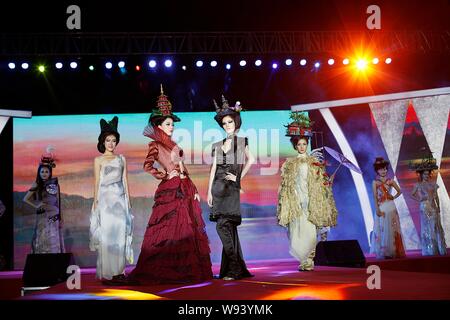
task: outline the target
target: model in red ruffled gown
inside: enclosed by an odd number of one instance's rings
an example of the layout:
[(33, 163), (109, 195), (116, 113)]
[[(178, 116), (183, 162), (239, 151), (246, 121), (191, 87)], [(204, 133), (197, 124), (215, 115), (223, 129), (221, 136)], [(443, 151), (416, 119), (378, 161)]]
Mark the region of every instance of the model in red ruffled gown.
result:
[[(209, 243), (202, 214), (198, 192), (183, 164), (183, 152), (171, 138), (174, 127), (173, 123), (181, 120), (177, 116), (171, 113), (171, 105), (161, 88), (161, 94), (158, 100), (158, 108), (153, 111), (150, 117), (149, 124), (144, 131), (144, 135), (154, 140), (149, 143), (148, 154), (144, 163), (144, 170), (158, 179), (162, 180), (155, 193), (154, 204), (142, 245), (141, 252), (136, 266), (129, 276), (131, 280), (144, 284), (173, 283), (202, 281), (213, 277), (211, 266)], [(160, 171), (154, 167), (155, 160), (160, 164), (164, 171)]]

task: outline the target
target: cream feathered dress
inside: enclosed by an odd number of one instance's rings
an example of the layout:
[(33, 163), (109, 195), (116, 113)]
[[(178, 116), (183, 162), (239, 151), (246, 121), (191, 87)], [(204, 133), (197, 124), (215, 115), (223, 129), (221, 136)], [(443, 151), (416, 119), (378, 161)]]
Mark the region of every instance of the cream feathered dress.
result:
[(282, 180), (279, 192), (279, 200), (277, 213), (279, 224), (287, 228), (290, 242), (290, 254), (300, 262), (299, 270), (313, 270), (314, 264), (315, 249), (317, 242), (317, 228), (336, 226), (337, 212), (331, 188), (327, 181), (324, 168), (314, 157), (310, 156), (306, 154), (300, 154), (295, 158), (288, 158), (282, 167)]

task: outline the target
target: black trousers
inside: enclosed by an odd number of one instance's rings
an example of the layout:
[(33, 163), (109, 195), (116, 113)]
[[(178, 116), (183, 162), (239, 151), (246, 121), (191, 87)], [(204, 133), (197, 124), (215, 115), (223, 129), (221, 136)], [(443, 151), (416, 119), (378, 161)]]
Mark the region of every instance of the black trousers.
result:
[(223, 247), (221, 265), (220, 274), (219, 278), (228, 277), (239, 279), (245, 277), (250, 277), (252, 276), (247, 269), (243, 256), (237, 230), (237, 225), (235, 220), (222, 216), (217, 220), (216, 229), (222, 243)]

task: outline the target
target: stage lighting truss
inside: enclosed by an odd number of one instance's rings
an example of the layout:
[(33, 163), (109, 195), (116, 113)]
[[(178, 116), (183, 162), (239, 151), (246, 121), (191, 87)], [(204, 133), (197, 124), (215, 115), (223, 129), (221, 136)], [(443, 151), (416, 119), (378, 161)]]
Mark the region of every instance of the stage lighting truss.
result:
[[(206, 61), (202, 58), (195, 59), (190, 62), (173, 59), (152, 58), (146, 62), (142, 61), (126, 62), (125, 60), (115, 61), (113, 59), (105, 62), (93, 62), (82, 64), (82, 69), (86, 68), (93, 71), (99, 67), (104, 69), (113, 71), (115, 70), (126, 71), (128, 62), (132, 65), (128, 68), (137, 72), (141, 71), (142, 65), (147, 65), (149, 70), (158, 70), (157, 66), (160, 65), (169, 70), (184, 70), (193, 69), (231, 70), (233, 66), (240, 70), (253, 69), (288, 69), (292, 70), (317, 71), (321, 70), (326, 67), (329, 69), (346, 67), (358, 70), (363, 71), (369, 68), (375, 68), (390, 65), (393, 61), (392, 57), (386, 56), (382, 57), (376, 56), (360, 58), (349, 55), (346, 57), (321, 57), (317, 59), (313, 57), (300, 57), (294, 58), (288, 57), (284, 58), (280, 57), (275, 60), (270, 58), (251, 57), (229, 60), (211, 59)], [(45, 72), (53, 70), (78, 69), (78, 63), (74, 61), (65, 61), (57, 60), (52, 62), (46, 63)], [(31, 65), (37, 66), (33, 62), (5, 61), (2, 67), (12, 71), (17, 70), (30, 70)], [(305, 68), (308, 64), (312, 68)]]

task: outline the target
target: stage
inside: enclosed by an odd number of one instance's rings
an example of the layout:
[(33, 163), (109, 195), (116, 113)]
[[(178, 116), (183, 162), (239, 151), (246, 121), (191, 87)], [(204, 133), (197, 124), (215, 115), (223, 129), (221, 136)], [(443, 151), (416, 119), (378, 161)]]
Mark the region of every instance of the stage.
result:
[[(21, 297), (22, 271), (0, 272), (0, 299), (27, 300), (399, 300), (423, 299), (428, 300), (450, 300), (450, 256), (422, 257), (419, 252), (408, 252), (408, 258), (380, 261), (370, 256), (366, 257), (367, 265), (378, 265), (381, 270), (381, 289), (367, 289), (367, 280), (370, 275), (365, 268), (345, 268), (318, 266), (313, 272), (297, 272), (297, 261), (290, 260), (250, 261), (247, 265), (255, 277), (237, 281), (226, 281), (215, 279), (206, 282), (177, 285), (135, 286), (108, 287), (95, 280), (95, 268), (83, 268), (81, 274), (81, 290), (69, 290), (64, 282), (48, 289), (29, 293)], [(215, 264), (212, 271), (217, 274), (219, 266)], [(128, 272), (133, 268), (129, 266)]]

